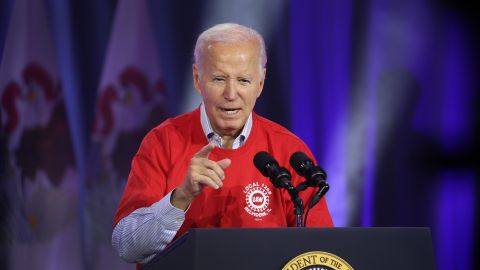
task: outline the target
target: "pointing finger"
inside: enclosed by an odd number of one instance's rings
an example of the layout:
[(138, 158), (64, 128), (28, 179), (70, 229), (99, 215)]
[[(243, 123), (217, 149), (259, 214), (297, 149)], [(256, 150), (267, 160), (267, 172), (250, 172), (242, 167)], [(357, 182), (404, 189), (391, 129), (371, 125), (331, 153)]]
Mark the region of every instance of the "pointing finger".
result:
[(215, 147), (216, 146), (212, 143), (209, 143), (200, 149), (195, 155), (195, 157), (199, 157), (208, 158), (208, 157), (210, 153)]

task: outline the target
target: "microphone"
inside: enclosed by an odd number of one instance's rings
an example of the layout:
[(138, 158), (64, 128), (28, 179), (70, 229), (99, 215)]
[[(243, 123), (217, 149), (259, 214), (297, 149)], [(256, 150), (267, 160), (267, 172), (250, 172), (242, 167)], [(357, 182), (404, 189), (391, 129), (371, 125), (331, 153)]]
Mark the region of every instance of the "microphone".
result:
[(289, 162), (298, 175), (304, 177), (306, 180), (306, 184), (311, 187), (324, 187), (329, 185), (326, 182), (326, 173), (323, 169), (318, 166), (315, 166), (313, 162), (305, 153), (301, 152), (295, 152), (290, 158)]
[(318, 166), (315, 166), (312, 160), (304, 153), (298, 151), (291, 155), (289, 162), (299, 176), (303, 176), (306, 180), (297, 187), (300, 190), (305, 190), (308, 186), (313, 187), (318, 187), (317, 191), (312, 197), (308, 205), (308, 209), (306, 212), (303, 224), (305, 227), (307, 223), (307, 218), (310, 211), (321, 199), (328, 191), (330, 187), (326, 180), (326, 173), (323, 169)]
[(290, 196), (294, 206), (294, 213), (296, 217), (296, 221), (297, 227), (303, 227), (302, 223), (302, 219), (304, 208), (303, 201), (300, 197), (297, 189), (292, 185), (291, 180), (291, 175), (287, 169), (279, 166), (278, 162), (268, 153), (263, 151), (257, 153), (254, 157), (253, 162), (256, 168), (261, 172), (263, 176), (268, 177), (272, 183), (276, 188), (282, 188), (286, 189)]
[(284, 168), (279, 166), (278, 162), (268, 153), (263, 151), (257, 153), (254, 157), (253, 162), (256, 168), (261, 172), (263, 176), (268, 177), (276, 188), (284, 188), (288, 189), (288, 188), (292, 187), (291, 180), (291, 174)]

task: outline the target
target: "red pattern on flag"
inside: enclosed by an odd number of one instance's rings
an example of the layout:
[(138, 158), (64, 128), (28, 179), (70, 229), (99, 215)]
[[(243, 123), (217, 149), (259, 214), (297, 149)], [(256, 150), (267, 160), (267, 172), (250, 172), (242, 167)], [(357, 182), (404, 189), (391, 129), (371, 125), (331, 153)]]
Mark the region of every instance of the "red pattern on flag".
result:
[(77, 211), (77, 185), (78, 181), (64, 100), (58, 75), (52, 41), (42, 1), (28, 0), (17, 0), (14, 7), (8, 31), (0, 69), (1, 130), (5, 134), (7, 142), (6, 171), (1, 176), (8, 204), (7, 227), (9, 231), (10, 243), (6, 261), (9, 269), (81, 269), (83, 265), (81, 255), (80, 235)]
[(165, 88), (158, 62), (149, 11), (145, 0), (130, 1), (126, 0), (120, 0), (118, 4), (103, 69), (97, 100), (97, 107), (92, 135), (92, 152), (87, 194), (87, 213), (88, 235), (91, 239), (88, 249), (88, 256), (93, 260), (90, 264), (97, 268), (107, 265), (111, 268), (130, 268), (133, 266), (124, 264), (111, 246), (111, 238), (113, 217), (130, 169), (131, 160), (138, 148), (142, 138), (150, 129), (164, 120), (167, 114)]

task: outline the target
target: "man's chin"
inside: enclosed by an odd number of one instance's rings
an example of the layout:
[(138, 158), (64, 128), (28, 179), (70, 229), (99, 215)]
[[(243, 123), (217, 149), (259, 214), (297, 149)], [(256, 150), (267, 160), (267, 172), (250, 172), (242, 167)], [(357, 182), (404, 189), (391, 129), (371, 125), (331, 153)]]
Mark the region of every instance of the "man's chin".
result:
[(230, 124), (228, 125), (221, 125), (217, 128), (215, 128), (216, 131), (219, 135), (224, 136), (230, 136), (234, 137), (238, 135), (242, 130), (244, 125), (239, 124), (233, 125), (234, 124)]

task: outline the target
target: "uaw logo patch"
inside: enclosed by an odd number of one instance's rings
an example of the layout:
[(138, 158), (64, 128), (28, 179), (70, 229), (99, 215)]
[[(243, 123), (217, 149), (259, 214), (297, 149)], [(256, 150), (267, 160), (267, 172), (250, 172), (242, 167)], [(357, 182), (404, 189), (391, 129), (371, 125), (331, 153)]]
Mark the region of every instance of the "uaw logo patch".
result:
[(311, 252), (303, 253), (292, 259), (281, 269), (283, 270), (354, 270), (346, 261), (339, 257), (333, 254), (321, 251), (313, 251)]
[(270, 201), (270, 197), (272, 193), (268, 186), (262, 183), (256, 182), (252, 182), (254, 183), (249, 184), (245, 187), (243, 191), (245, 195), (246, 207), (245, 205), (244, 209), (247, 213), (255, 217), (255, 220), (262, 220), (262, 218), (268, 215), (272, 210), (269, 206)]

